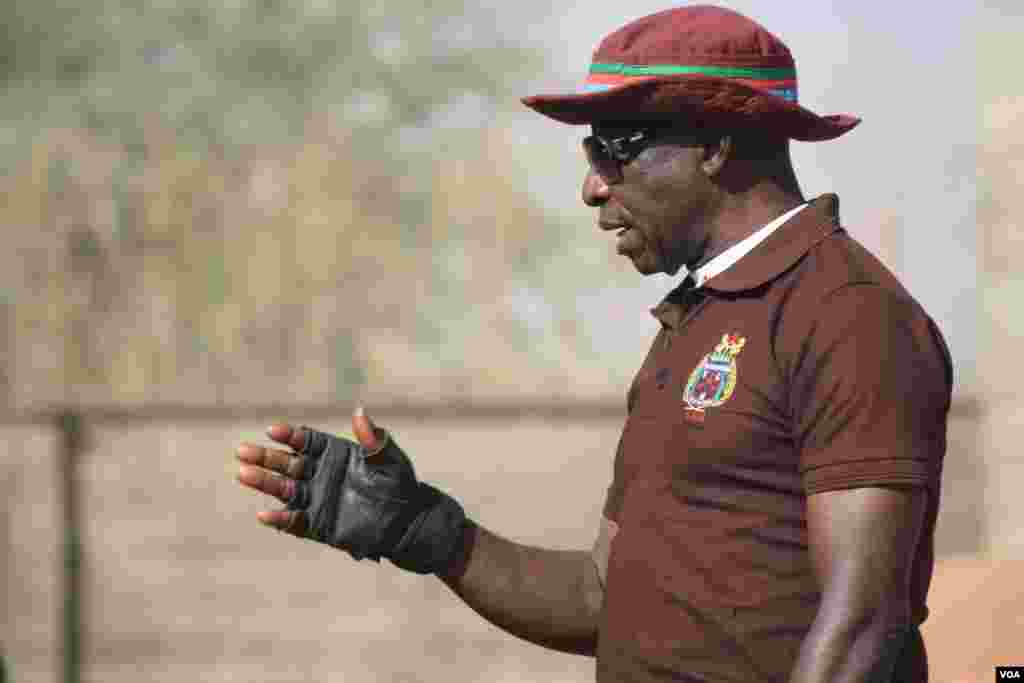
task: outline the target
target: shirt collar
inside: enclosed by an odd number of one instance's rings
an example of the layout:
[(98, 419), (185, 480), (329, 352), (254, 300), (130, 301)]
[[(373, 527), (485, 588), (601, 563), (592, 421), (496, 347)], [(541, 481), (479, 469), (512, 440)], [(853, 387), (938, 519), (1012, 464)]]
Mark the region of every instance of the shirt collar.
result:
[(804, 203), (781, 215), (748, 237), (733, 245), (690, 273), (695, 288), (700, 288), (710, 279), (723, 272), (752, 250), (808, 204)]
[(757, 288), (775, 279), (801, 259), (810, 249), (839, 229), (838, 198), (835, 194), (825, 194), (788, 212), (741, 242), (720, 254), (689, 276), (650, 311), (663, 325), (675, 329), (680, 325), (687, 309), (686, 294), (696, 288), (692, 284), (701, 272), (703, 282), (702, 293), (714, 296), (720, 293), (739, 293)]

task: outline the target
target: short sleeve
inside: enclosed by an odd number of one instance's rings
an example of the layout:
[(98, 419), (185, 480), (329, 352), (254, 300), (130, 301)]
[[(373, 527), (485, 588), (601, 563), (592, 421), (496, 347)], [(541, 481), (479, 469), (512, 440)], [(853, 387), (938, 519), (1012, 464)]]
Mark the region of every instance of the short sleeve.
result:
[(937, 485), (946, 443), (946, 422), (952, 390), (952, 367), (949, 352), (936, 325), (912, 298), (874, 285), (848, 285), (828, 295), (801, 341), (791, 376), (791, 405), (799, 453), (799, 468), (806, 494), (857, 487), (890, 485), (931, 487)]

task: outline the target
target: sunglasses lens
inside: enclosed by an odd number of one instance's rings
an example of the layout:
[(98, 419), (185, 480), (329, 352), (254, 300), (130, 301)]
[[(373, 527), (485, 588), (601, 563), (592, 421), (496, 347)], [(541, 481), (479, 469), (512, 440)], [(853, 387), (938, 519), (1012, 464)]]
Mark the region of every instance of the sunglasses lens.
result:
[(583, 146), (591, 168), (607, 182), (614, 183), (621, 181), (621, 170), (618, 161), (611, 156), (605, 142), (594, 136), (589, 136), (583, 140)]

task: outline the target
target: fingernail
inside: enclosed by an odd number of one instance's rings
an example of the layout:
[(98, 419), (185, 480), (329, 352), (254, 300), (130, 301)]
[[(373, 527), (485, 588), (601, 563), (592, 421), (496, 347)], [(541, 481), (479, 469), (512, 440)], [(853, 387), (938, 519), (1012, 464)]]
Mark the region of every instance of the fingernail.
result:
[(360, 403), (359, 405), (358, 403), (354, 413), (354, 416), (361, 416), (359, 417), (365, 416), (365, 411), (363, 405)]
[(375, 426), (373, 427), (375, 445), (369, 456), (377, 455), (378, 454), (385, 450), (389, 442), (389, 436), (388, 431), (380, 427)]

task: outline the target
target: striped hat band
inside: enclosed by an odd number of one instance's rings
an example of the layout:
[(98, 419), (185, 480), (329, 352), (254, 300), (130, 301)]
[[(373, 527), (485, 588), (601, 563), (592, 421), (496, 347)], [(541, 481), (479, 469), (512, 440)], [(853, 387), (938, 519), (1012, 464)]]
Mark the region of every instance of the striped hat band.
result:
[(794, 103), (798, 101), (796, 71), (792, 68), (741, 67), (727, 66), (655, 64), (647, 65), (638, 65), (596, 62), (591, 65), (584, 87), (585, 92), (597, 92), (628, 83), (649, 78), (680, 75), (693, 75), (724, 78), (784, 99)]

